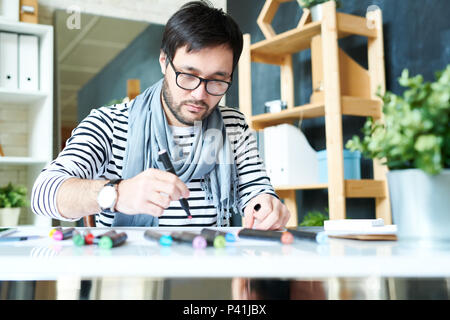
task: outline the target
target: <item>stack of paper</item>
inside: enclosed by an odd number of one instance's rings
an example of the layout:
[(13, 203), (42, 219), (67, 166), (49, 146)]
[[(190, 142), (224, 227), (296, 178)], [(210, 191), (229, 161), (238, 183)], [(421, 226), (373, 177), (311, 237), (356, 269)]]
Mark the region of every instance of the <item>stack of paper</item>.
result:
[(354, 219), (332, 220), (326, 220), (324, 223), (324, 229), (328, 237), (339, 238), (359, 240), (397, 240), (396, 233), (398, 228), (394, 225), (384, 225), (384, 220), (380, 218), (378, 219)]

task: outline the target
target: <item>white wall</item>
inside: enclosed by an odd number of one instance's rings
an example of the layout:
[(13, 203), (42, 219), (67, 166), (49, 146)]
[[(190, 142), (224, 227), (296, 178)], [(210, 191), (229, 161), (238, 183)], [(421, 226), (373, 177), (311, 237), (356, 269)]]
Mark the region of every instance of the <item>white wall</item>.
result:
[[(165, 24), (169, 17), (180, 7), (185, 3), (190, 1), (186, 0), (97, 0), (39, 0), (39, 23), (44, 24), (52, 24), (52, 16), (55, 9), (67, 10), (73, 6), (78, 7), (82, 13), (86, 13), (140, 21), (144, 21), (152, 23)], [(226, 11), (226, 0), (209, 0), (215, 7), (219, 7)]]

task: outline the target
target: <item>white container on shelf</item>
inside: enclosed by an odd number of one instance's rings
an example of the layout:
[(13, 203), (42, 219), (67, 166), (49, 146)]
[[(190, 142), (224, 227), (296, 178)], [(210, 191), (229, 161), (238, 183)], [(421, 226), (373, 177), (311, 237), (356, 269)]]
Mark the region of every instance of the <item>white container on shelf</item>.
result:
[(0, 0), (0, 18), (2, 19), (6, 19), (6, 20), (18, 22), (19, 20), (19, 0)]

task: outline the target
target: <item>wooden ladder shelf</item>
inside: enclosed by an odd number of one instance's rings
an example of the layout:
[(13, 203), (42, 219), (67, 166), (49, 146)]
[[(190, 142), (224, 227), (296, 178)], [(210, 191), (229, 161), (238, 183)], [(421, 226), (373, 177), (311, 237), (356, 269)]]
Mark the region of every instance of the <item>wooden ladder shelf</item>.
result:
[[(285, 202), (291, 213), (291, 219), (287, 226), (298, 226), (296, 195), (295, 190), (328, 189), (329, 215), (331, 219), (346, 219), (346, 198), (376, 198), (376, 217), (384, 219), (386, 224), (392, 224), (390, 204), (386, 177), (387, 167), (373, 160), (374, 180), (344, 180), (342, 115), (349, 115), (382, 119), (382, 100), (376, 95), (379, 88), (381, 93), (385, 93), (385, 74), (382, 22), (381, 10), (368, 12), (366, 18), (337, 12), (334, 0), (323, 4), (323, 20), (311, 23), (310, 11), (303, 8), (303, 14), (296, 28), (276, 35), (270, 24), (280, 4), (291, 0), (266, 0), (257, 22), (266, 39), (252, 45), (250, 34), (244, 34), (244, 46), (239, 65), (239, 99), (240, 109), (245, 115), (250, 127), (254, 130), (261, 130), (267, 127), (287, 123), (292, 123), (296, 120), (321, 117), (325, 117), (326, 142), (329, 180), (327, 184), (284, 186), (274, 186), (277, 193)], [(277, 113), (252, 115), (252, 95), (251, 62), (280, 65), (280, 86), (281, 100), (287, 101), (287, 109)], [(292, 63), (292, 54), (311, 48), (312, 81), (313, 92), (309, 104), (294, 107), (294, 77)], [(368, 69), (363, 68), (342, 50), (338, 45), (338, 40), (352, 35), (360, 35), (368, 38)], [(323, 60), (323, 52), (327, 53), (327, 58)]]

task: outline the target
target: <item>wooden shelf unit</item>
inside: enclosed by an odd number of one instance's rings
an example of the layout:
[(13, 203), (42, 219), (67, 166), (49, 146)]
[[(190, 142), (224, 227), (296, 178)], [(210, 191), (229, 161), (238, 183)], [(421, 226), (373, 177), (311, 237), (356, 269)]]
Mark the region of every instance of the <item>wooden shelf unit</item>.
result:
[[(321, 21), (311, 22), (309, 9), (303, 9), (303, 15), (297, 27), (277, 35), (269, 25), (280, 3), (291, 0), (267, 0), (258, 19), (258, 24), (267, 39), (251, 45), (250, 34), (245, 34), (243, 50), (239, 64), (239, 101), (240, 109), (245, 115), (250, 127), (254, 130), (261, 130), (267, 127), (312, 118), (325, 117), (325, 125), (329, 183), (323, 184), (292, 186), (274, 186), (277, 193), (285, 202), (292, 214), (288, 226), (297, 226), (297, 207), (295, 195), (296, 190), (328, 189), (330, 219), (346, 219), (346, 198), (376, 198), (376, 217), (384, 219), (386, 224), (392, 223), (390, 205), (386, 177), (387, 168), (378, 161), (373, 160), (374, 180), (344, 180), (342, 116), (347, 115), (366, 117), (370, 116), (376, 119), (382, 119), (382, 101), (377, 95), (377, 90), (385, 91), (384, 51), (383, 44), (382, 15), (381, 10), (368, 12), (366, 18), (337, 12), (334, 0), (323, 4), (323, 17)], [(280, 66), (280, 87), (281, 99), (287, 102), (287, 109), (277, 113), (253, 115), (252, 110), (251, 62), (277, 65)], [(311, 48), (312, 80), (313, 92), (310, 103), (302, 106), (294, 106), (294, 79), (292, 63), (292, 54)], [(338, 39), (353, 35), (368, 37), (368, 69), (363, 68), (338, 47)], [(323, 52), (327, 52), (327, 58), (323, 59)]]

